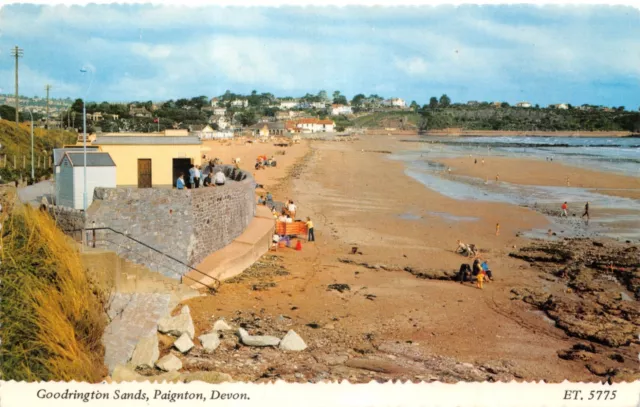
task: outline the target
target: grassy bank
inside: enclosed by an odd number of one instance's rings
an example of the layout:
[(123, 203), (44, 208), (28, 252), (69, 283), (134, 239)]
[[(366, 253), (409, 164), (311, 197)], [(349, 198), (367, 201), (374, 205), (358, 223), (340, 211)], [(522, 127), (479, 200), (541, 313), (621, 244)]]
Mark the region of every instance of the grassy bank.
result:
[[(56, 227), (54, 222), (47, 213), (38, 211), (26, 206), (17, 206), (8, 214), (3, 212), (2, 246), (1, 257), (2, 265), (0, 276), (2, 284), (0, 289), (2, 346), (0, 350), (0, 368), (3, 380), (32, 381), (46, 380), (98, 382), (107, 374), (103, 363), (104, 349), (101, 339), (107, 322), (104, 307), (107, 290), (94, 285), (87, 278), (77, 250)], [(13, 201), (13, 189), (5, 188), (3, 208)]]

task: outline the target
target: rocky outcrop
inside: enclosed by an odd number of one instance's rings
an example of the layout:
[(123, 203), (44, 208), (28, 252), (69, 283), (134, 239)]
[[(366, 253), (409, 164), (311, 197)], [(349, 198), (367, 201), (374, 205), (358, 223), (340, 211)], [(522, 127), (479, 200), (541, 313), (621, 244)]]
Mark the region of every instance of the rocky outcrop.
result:
[(186, 305), (177, 316), (173, 317), (169, 316), (162, 319), (158, 322), (158, 331), (174, 336), (179, 337), (186, 333), (192, 340), (195, 336), (195, 328), (190, 313), (189, 309)]

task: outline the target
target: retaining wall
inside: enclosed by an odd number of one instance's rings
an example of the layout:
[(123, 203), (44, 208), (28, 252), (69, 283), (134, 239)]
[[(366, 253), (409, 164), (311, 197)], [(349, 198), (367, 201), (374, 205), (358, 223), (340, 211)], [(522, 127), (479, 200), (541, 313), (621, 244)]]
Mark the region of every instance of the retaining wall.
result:
[[(120, 188), (96, 188), (92, 205), (87, 211), (86, 227), (110, 227), (173, 257), (181, 262), (193, 266), (212, 253), (229, 244), (243, 232), (255, 215), (255, 183), (250, 174), (229, 166), (220, 166), (227, 177), (227, 183), (223, 186), (187, 190)], [(96, 247), (110, 250), (131, 261), (145, 266), (166, 276), (179, 279), (189, 268), (119, 234), (109, 231), (98, 231), (96, 235)]]

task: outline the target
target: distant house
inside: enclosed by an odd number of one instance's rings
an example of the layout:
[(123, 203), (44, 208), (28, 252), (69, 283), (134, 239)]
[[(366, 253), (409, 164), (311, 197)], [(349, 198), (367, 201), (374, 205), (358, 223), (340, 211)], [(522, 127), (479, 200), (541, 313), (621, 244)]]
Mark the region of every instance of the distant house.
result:
[(516, 104), (516, 107), (523, 108), (528, 108), (532, 107), (531, 103), (527, 102), (520, 102)]
[(87, 207), (93, 202), (94, 190), (97, 187), (116, 188), (116, 165), (108, 152), (87, 152), (86, 157), (86, 172), (85, 171), (85, 154), (81, 151), (66, 151), (58, 165), (59, 171), (56, 175), (56, 204), (62, 206), (78, 209), (84, 209), (84, 198), (85, 192), (84, 187), (85, 181), (84, 177), (86, 173), (86, 187)]
[(119, 115), (117, 114), (108, 114), (107, 116), (111, 117), (112, 120), (119, 120)]
[(231, 106), (235, 107), (239, 107), (246, 108), (248, 105), (248, 100), (246, 99), (236, 99), (231, 102)]
[(217, 116), (222, 116), (226, 114), (226, 108), (222, 107), (218, 107), (213, 109), (213, 114)]
[(144, 107), (138, 108), (133, 105), (130, 105), (129, 113), (131, 116), (138, 117), (152, 117), (152, 114), (145, 108)]
[(217, 126), (219, 130), (224, 130), (230, 127), (230, 124), (227, 118), (223, 115), (219, 116), (215, 115), (213, 115), (209, 117), (209, 123), (213, 125), (214, 124), (218, 125)]
[(299, 103), (299, 101), (295, 100), (292, 100), (288, 101), (281, 101), (279, 105), (279, 109), (284, 110), (292, 109), (298, 107)]
[(383, 105), (391, 107), (405, 108), (406, 107), (406, 103), (403, 99), (399, 98), (393, 98), (383, 101)]
[(92, 114), (87, 114), (87, 118), (92, 121), (96, 122), (102, 120), (103, 120), (103, 116), (101, 112), (95, 112)]
[(334, 131), (335, 124), (333, 120), (328, 119), (308, 118), (303, 118), (295, 121), (295, 126), (300, 132), (307, 133), (332, 132)]
[(568, 105), (564, 103), (559, 103), (561, 104), (555, 104), (549, 105), (549, 108), (562, 110), (566, 110), (568, 109)]
[(333, 104), (330, 109), (330, 114), (335, 116), (336, 115), (344, 115), (353, 114), (352, 107), (347, 105)]
[(287, 120), (292, 118), (295, 116), (293, 111), (288, 110), (286, 111), (279, 111), (275, 113), (275, 118), (278, 120)]
[(217, 107), (219, 102), (219, 99), (217, 98), (212, 98), (210, 101), (211, 106), (213, 107)]
[(495, 107), (499, 107), (497, 108), (501, 107), (503, 102), (492, 102), (491, 105)]
[(205, 139), (209, 139), (213, 138), (215, 131), (208, 125), (193, 125), (189, 126), (189, 135), (198, 136), (201, 140)]
[(479, 102), (477, 101), (468, 101), (467, 104), (467, 106), (478, 106), (479, 104)]

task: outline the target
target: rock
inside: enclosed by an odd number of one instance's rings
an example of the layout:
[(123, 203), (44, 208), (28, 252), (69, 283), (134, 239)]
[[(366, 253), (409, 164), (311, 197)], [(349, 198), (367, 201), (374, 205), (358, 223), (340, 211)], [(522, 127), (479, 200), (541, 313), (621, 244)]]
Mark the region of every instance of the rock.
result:
[(186, 353), (187, 352), (194, 347), (194, 344), (191, 339), (187, 333), (184, 333), (173, 344), (174, 347), (182, 353)]
[(173, 382), (178, 382), (180, 374), (176, 371), (163, 373), (163, 374), (151, 376), (144, 376), (139, 374), (130, 366), (117, 365), (114, 369), (111, 379), (112, 381), (117, 383), (124, 382)]
[(276, 346), (280, 343), (280, 339), (276, 337), (272, 336), (253, 336), (249, 335), (247, 331), (239, 327), (238, 331), (238, 335), (244, 345), (251, 346)]
[(134, 350), (130, 363), (136, 368), (153, 368), (160, 355), (159, 350), (159, 344), (157, 335), (155, 333), (151, 336), (140, 340)]
[(342, 364), (348, 360), (350, 358), (346, 355), (323, 354), (321, 354), (316, 356), (319, 362), (327, 364), (329, 366), (333, 366)]
[[(195, 335), (195, 329), (190, 315), (188, 311), (188, 307), (183, 307), (183, 308), (180, 314), (174, 317), (166, 317), (161, 319), (158, 323), (158, 331), (178, 337), (186, 333), (187, 333), (192, 340)], [(183, 312), (186, 308), (187, 312)]]
[(196, 372), (190, 372), (181, 374), (180, 377), (181, 381), (188, 383), (192, 382), (197, 381), (203, 382), (211, 384), (217, 384), (225, 382), (232, 382), (232, 378), (229, 374), (213, 371), (200, 371)]
[(212, 332), (233, 330), (233, 328), (226, 323), (223, 319), (218, 319), (214, 324), (212, 330)]
[(202, 335), (198, 338), (202, 344), (205, 351), (209, 353), (217, 349), (220, 344), (220, 340), (216, 331), (212, 333)]
[(365, 359), (351, 359), (345, 362), (345, 366), (361, 369), (368, 370), (381, 373), (394, 374), (406, 374), (411, 373), (411, 370), (403, 367), (391, 362), (385, 360)]
[(609, 373), (609, 369), (605, 366), (599, 363), (595, 362), (593, 362), (585, 365), (588, 370), (595, 375), (600, 376), (605, 376)]
[(283, 350), (296, 351), (301, 351), (307, 348), (307, 346), (303, 339), (293, 330), (289, 330), (280, 342), (279, 348)]
[(182, 367), (182, 363), (179, 358), (172, 354), (168, 354), (162, 358), (157, 362), (156, 361), (156, 366), (160, 369), (168, 372), (180, 370)]
[(185, 305), (186, 306), (183, 306), (180, 312), (180, 314), (186, 314), (190, 315), (190, 310), (189, 306)]

